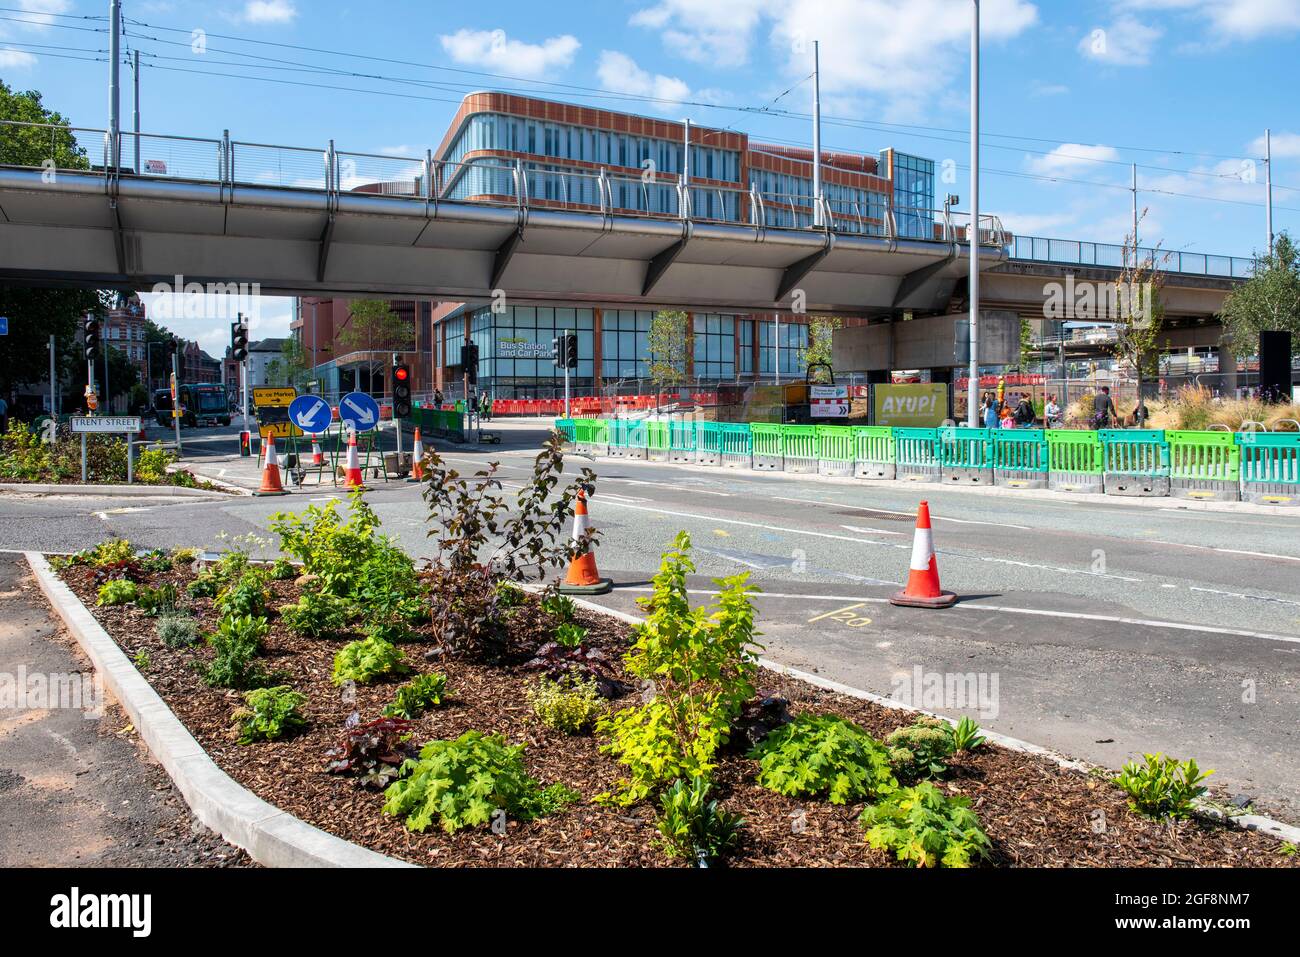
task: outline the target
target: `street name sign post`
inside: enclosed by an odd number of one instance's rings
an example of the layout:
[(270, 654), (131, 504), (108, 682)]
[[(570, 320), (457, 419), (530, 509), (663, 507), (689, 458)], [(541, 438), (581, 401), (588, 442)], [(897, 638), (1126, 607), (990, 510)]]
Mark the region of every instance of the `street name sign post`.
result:
[(81, 457), (82, 483), (87, 482), (86, 436), (90, 434), (127, 434), (127, 484), (133, 484), (134, 448), (133, 436), (141, 431), (141, 418), (137, 416), (74, 416), (69, 420), (73, 434), (81, 434)]

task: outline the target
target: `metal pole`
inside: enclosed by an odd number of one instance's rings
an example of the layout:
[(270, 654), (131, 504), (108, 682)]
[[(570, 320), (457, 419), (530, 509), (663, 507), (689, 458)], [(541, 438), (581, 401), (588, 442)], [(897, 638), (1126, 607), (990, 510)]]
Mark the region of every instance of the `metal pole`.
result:
[(172, 374), (176, 388), (172, 406), (177, 455), (180, 456), (182, 452), (180, 406), (181, 396), (181, 384), (179, 375), (178, 354), (178, 349), (174, 349), (172, 353)]
[(570, 377), (567, 353), (567, 345), (568, 337), (570, 333), (568, 329), (565, 329), (563, 335), (564, 351), (563, 358), (565, 401), (565, 419), (570, 418)]
[(134, 164), (133, 168), (136, 175), (141, 175), (140, 157), (141, 149), (140, 129), (140, 74), (139, 51), (135, 50), (133, 54), (134, 115)]
[(109, 362), (108, 329), (106, 326), (104, 330), (106, 335), (103, 341), (103, 357), (105, 374), (104, 389), (104, 400), (106, 407), (106, 412), (111, 413), (109, 390)]
[(814, 225), (820, 228), (823, 224), (821, 204), (822, 189), (821, 178), (821, 147), (820, 128), (821, 124), (819, 70), (819, 41), (813, 40), (813, 155), (812, 160)]
[(126, 437), (127, 447), (127, 462), (126, 481), (128, 485), (133, 483), (134, 459), (134, 448), (136, 437), (135, 433), (127, 433)]
[(681, 178), (682, 186), (689, 190), (689, 183), (691, 174), (690, 167), (690, 154), (691, 122), (688, 118), (683, 120), (683, 161)]
[(109, 85), (110, 133), (110, 142), (109, 155), (105, 160), (115, 171), (120, 166), (120, 58), (121, 13), (119, 0), (110, 0), (110, 49), (109, 53), (110, 71)]
[(56, 401), (57, 389), (56, 362), (56, 337), (52, 334), (49, 341), (50, 363), (50, 412), (51, 416), (57, 424), (58, 410)]
[(774, 337), (775, 359), (774, 365), (775, 379), (775, 384), (780, 385), (780, 368), (781, 350), (780, 333), (781, 329), (780, 320), (780, 312), (774, 314)]
[(1274, 242), (1271, 163), (1271, 129), (1266, 129), (1265, 136), (1266, 156), (1265, 160), (1266, 168), (1266, 214), (1267, 248), (1271, 257)]
[(978, 353), (979, 279), (979, 35), (980, 22), (979, 0), (972, 1), (970, 124), (970, 154), (972, 207), (969, 237), (970, 243), (969, 300), (969, 352), (967, 425), (973, 428), (978, 427), (979, 358)]
[(1138, 209), (1136, 164), (1134, 163), (1131, 168), (1132, 217), (1133, 266), (1136, 270), (1138, 262)]

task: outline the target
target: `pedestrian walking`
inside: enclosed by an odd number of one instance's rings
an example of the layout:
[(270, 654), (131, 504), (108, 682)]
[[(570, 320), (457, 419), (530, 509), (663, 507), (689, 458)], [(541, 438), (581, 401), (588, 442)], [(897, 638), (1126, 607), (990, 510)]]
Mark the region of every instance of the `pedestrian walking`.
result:
[(1118, 418), (1117, 411), (1108, 386), (1102, 386), (1099, 392), (1095, 394), (1093, 401), (1094, 405), (1093, 424), (1094, 429), (1102, 429), (1109, 428)]
[(1036, 413), (1027, 394), (1021, 392), (1014, 416), (1015, 425), (1026, 428), (1031, 427), (1036, 423)]
[(443, 404), (443, 394), (441, 389), (435, 389), (434, 396), (434, 407), (436, 410), (440, 410)]
[(986, 394), (984, 398), (983, 411), (983, 419), (984, 427), (990, 429), (995, 429), (999, 427), (999, 422), (996, 403), (991, 394)]
[(1051, 394), (1048, 398), (1045, 408), (1045, 423), (1048, 428), (1060, 428), (1063, 422), (1063, 412), (1057, 401), (1055, 394)]

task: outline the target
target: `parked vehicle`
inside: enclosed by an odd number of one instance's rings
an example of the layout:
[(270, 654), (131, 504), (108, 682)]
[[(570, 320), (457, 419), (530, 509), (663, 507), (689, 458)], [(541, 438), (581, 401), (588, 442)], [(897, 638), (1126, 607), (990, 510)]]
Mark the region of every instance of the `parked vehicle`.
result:
[[(228, 426), (231, 421), (230, 404), (223, 384), (187, 384), (179, 386), (179, 400), (182, 413), (181, 422), (182, 427), (198, 427), (202, 425), (215, 425)], [(155, 390), (153, 400), (154, 416), (159, 425), (169, 427), (172, 423), (172, 403), (170, 389)]]

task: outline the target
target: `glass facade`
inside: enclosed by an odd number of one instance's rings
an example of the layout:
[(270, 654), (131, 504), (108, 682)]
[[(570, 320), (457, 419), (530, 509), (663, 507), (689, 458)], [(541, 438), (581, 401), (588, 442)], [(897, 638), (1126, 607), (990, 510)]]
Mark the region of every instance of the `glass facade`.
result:
[(735, 317), (730, 315), (708, 314), (695, 314), (693, 328), (693, 360), (695, 377), (699, 379), (734, 379), (736, 374), (735, 363)]
[(894, 151), (892, 171), (895, 214), (899, 235), (911, 238), (933, 238), (934, 208), (934, 161)]
[(602, 377), (608, 380), (649, 378), (650, 357), (648, 335), (655, 312), (646, 310), (605, 310), (602, 315)]
[(801, 354), (808, 344), (808, 325), (785, 322), (780, 323), (778, 335), (777, 324), (773, 321), (763, 321), (758, 323), (759, 331), (759, 345), (760, 375), (773, 375), (776, 369), (777, 342), (780, 342), (780, 373), (784, 375), (805, 372)]
[[(751, 171), (751, 182), (765, 198), (766, 225), (805, 228), (813, 226), (812, 198), (813, 194), (811, 178), (757, 169)], [(883, 223), (889, 197), (885, 193), (823, 181), (823, 192), (835, 221), (837, 231), (862, 233), (870, 235), (884, 235)]]

